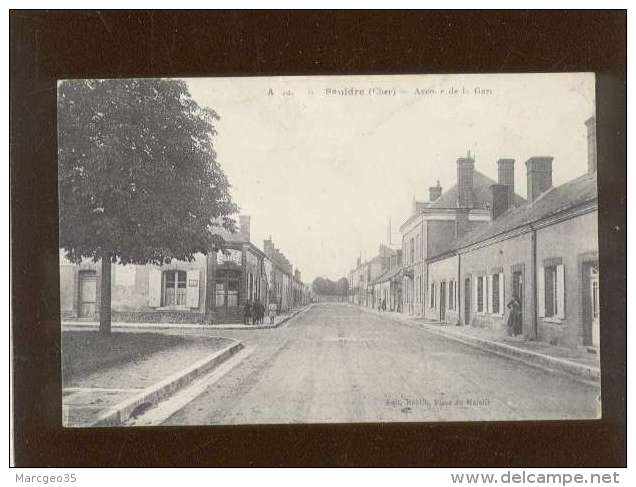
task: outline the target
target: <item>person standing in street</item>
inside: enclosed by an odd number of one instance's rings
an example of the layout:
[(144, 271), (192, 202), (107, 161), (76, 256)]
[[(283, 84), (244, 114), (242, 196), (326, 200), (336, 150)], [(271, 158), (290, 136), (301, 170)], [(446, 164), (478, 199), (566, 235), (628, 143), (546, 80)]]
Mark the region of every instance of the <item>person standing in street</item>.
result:
[(273, 325), (275, 320), (277, 308), (277, 304), (275, 302), (271, 302), (268, 307), (269, 308), (268, 310), (269, 314), (270, 324)]
[(252, 306), (250, 300), (247, 300), (244, 306), (244, 322), (245, 326), (250, 324), (250, 320), (252, 313)]
[(262, 317), (262, 306), (261, 301), (257, 299), (254, 304), (253, 309), (253, 325), (257, 325), (261, 323)]
[(507, 308), (510, 310), (507, 322), (507, 332), (508, 336), (514, 336), (520, 333), (521, 327), (521, 313), (520, 304), (519, 300), (515, 294), (507, 305)]

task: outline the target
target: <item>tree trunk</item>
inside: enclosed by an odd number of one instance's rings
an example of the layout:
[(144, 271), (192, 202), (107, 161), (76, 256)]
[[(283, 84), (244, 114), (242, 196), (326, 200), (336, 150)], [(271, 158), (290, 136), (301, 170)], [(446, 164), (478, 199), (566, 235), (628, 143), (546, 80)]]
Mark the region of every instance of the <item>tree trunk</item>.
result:
[(103, 256), (101, 260), (101, 288), (100, 311), (100, 321), (99, 330), (100, 334), (108, 336), (111, 332), (111, 261), (110, 256)]

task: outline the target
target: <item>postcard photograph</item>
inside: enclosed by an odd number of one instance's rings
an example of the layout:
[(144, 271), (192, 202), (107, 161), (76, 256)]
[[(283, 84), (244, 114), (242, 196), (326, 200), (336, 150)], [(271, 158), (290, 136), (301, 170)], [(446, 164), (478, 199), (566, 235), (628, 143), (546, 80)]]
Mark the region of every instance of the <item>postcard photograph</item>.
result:
[(62, 424), (66, 428), (260, 424), (587, 420), (601, 419), (599, 265), (595, 77), (593, 73), (485, 74), (104, 79), (67, 79), (57, 83)]

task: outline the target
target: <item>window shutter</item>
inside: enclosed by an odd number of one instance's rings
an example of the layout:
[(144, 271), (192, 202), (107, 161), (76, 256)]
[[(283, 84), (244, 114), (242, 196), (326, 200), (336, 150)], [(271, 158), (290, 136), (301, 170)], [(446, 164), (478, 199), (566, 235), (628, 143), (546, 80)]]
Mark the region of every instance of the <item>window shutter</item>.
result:
[(485, 301), (487, 306), (486, 312), (491, 314), (493, 306), (492, 299), (492, 275), (488, 275), (486, 280), (487, 284), (486, 290), (487, 300)]
[(187, 307), (192, 308), (198, 308), (199, 304), (199, 288), (200, 270), (187, 270), (187, 288), (186, 295)]
[(156, 268), (149, 268), (149, 286), (148, 290), (149, 302), (149, 306), (155, 308), (161, 306), (161, 291), (162, 279), (161, 271)]
[[(499, 311), (498, 309), (499, 314), (503, 316), (504, 314), (505, 303), (504, 280), (504, 273), (500, 271), (499, 276)], [(518, 298), (521, 300), (521, 297)]]
[(556, 266), (557, 282), (556, 284), (557, 288), (557, 316), (561, 319), (565, 319), (565, 288), (564, 271), (564, 267), (562, 264)]
[[(538, 313), (539, 317), (545, 317), (545, 284), (544, 267), (540, 266), (538, 270), (537, 277), (537, 305)], [(521, 299), (521, 297), (518, 298)]]
[(473, 278), (473, 283), (474, 287), (473, 292), (474, 290), (474, 297), (473, 302), (474, 300), (474, 305), (473, 307), (476, 312), (478, 311), (478, 300), (479, 288), (478, 283), (479, 277), (475, 276)]

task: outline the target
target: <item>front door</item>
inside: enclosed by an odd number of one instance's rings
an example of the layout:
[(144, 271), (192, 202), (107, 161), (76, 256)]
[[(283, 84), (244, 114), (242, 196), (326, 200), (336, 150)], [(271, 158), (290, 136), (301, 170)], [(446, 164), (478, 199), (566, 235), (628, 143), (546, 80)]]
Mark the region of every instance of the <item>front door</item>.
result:
[(592, 331), (592, 346), (599, 348), (600, 342), (600, 319), (599, 296), (599, 272), (598, 263), (590, 267), (590, 274), (589, 278), (590, 284), (591, 311)]
[[(519, 305), (520, 318), (519, 321), (519, 326), (522, 326), (523, 322), (523, 304), (524, 300), (523, 287), (524, 286), (523, 279), (523, 275), (522, 271), (514, 271), (513, 274), (512, 289), (513, 295), (517, 298)], [(523, 330), (518, 329), (513, 331), (516, 336), (517, 335), (522, 334)]]
[(96, 310), (96, 287), (97, 277), (95, 271), (82, 271), (79, 275), (79, 318), (94, 318)]
[(471, 282), (470, 278), (465, 278), (465, 288), (464, 293), (465, 301), (464, 322), (465, 326), (470, 324), (471, 316), (471, 298), (472, 294), (471, 289)]
[(440, 310), (440, 321), (444, 322), (445, 321), (446, 299), (446, 282), (442, 281), (440, 285), (440, 300), (439, 304)]
[(215, 286), (215, 311), (231, 315), (239, 313), (239, 293), (240, 271), (228, 270), (218, 270), (215, 277), (216, 281)]

